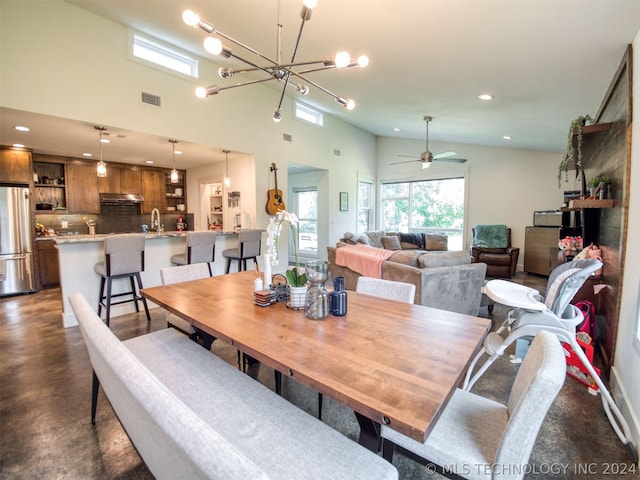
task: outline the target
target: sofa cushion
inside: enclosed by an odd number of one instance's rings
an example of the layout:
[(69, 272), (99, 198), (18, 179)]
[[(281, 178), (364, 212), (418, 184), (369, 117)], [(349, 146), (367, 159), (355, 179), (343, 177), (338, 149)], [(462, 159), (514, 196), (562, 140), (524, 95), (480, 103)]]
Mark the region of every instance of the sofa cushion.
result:
[(421, 268), (426, 268), (450, 266), (467, 264), (471, 263), (471, 258), (468, 252), (462, 251), (456, 252), (433, 252), (423, 253), (418, 259), (418, 266)]
[(426, 251), (448, 251), (448, 238), (446, 235), (430, 234), (426, 234), (425, 239)]
[(360, 244), (371, 245), (369, 241), (369, 237), (367, 235), (360, 233), (346, 232), (343, 236), (344, 243), (349, 244)]
[(369, 245), (378, 248), (384, 248), (382, 241), (382, 237), (386, 236), (386, 233), (383, 231), (368, 231), (363, 233), (368, 237), (369, 241)]
[(424, 250), (401, 250), (394, 253), (389, 259), (389, 261), (406, 265), (416, 267), (418, 267), (418, 258), (425, 253)]
[(400, 242), (399, 237), (395, 236), (383, 236), (381, 240), (383, 245), (385, 249), (390, 250), (399, 250), (402, 248)]

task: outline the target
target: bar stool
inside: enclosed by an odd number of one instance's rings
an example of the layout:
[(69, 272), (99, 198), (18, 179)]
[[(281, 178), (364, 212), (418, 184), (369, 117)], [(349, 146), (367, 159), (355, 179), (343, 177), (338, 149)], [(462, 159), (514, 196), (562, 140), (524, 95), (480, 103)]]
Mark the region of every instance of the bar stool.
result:
[(215, 255), (215, 245), (217, 233), (212, 231), (204, 231), (202, 232), (188, 232), (186, 238), (186, 249), (184, 254), (171, 255), (171, 262), (175, 265), (186, 265), (200, 263), (206, 263), (211, 277), (212, 272), (210, 263), (214, 261)]
[(258, 255), (260, 255), (262, 230), (246, 230), (239, 233), (239, 244), (237, 248), (224, 250), (222, 254), (226, 259), (226, 273), (229, 273), (232, 260), (237, 260), (238, 264), (238, 271), (246, 270), (246, 260), (251, 259), (255, 262)]
[[(139, 273), (144, 270), (144, 257), (145, 237), (141, 234), (125, 234), (109, 236), (104, 239), (105, 261), (94, 265), (94, 271), (101, 276), (99, 303), (97, 314), (101, 317), (102, 307), (106, 307), (106, 325), (110, 325), (111, 306), (134, 301), (136, 312), (140, 312), (138, 301), (142, 301), (148, 321), (150, 321), (150, 317), (146, 299), (138, 293), (143, 287)], [(131, 291), (115, 294), (111, 293), (113, 279), (128, 278), (131, 286)], [(112, 302), (112, 298), (131, 295), (129, 299)], [(137, 293), (134, 278), (138, 286)]]

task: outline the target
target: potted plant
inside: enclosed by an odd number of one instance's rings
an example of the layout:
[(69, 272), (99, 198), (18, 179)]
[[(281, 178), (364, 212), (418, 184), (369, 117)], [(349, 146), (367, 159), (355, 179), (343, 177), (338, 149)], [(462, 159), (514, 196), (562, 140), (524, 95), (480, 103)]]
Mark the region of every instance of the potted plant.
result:
[[(605, 176), (597, 176), (589, 181), (590, 195), (593, 197), (596, 193), (600, 194), (600, 199), (605, 198), (605, 192), (608, 199), (609, 195), (609, 190), (611, 183), (610, 177)], [(602, 188), (598, 193), (597, 189), (602, 183), (604, 188)]]
[[(559, 166), (558, 175), (558, 186), (561, 187), (561, 181), (563, 170), (566, 178), (565, 181), (568, 181), (568, 167), (571, 162), (575, 163), (576, 171), (578, 174), (582, 169), (582, 146), (583, 140), (582, 129), (588, 122), (592, 124), (593, 120), (589, 114), (580, 116), (571, 121), (568, 133), (566, 152)], [(574, 132), (576, 139), (576, 148), (574, 148)]]

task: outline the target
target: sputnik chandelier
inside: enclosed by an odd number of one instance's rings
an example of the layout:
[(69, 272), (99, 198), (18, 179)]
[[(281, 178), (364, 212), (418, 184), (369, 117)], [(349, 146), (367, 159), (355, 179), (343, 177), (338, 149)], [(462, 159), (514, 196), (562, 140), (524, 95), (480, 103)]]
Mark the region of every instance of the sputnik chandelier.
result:
[[(282, 116), (282, 104), (287, 86), (293, 88), (302, 95), (306, 95), (309, 91), (308, 84), (331, 96), (340, 104), (349, 110), (355, 109), (355, 102), (351, 99), (335, 94), (305, 76), (309, 73), (337, 68), (367, 67), (369, 60), (366, 55), (362, 55), (356, 59), (352, 59), (348, 52), (342, 51), (321, 60), (296, 62), (296, 56), (305, 23), (310, 20), (313, 9), (317, 6), (317, 0), (303, 0), (303, 5), (300, 13), (301, 23), (291, 58), (290, 63), (283, 63), (281, 49), (281, 34), (282, 26), (279, 19), (276, 26), (277, 40), (276, 60), (271, 58), (219, 31), (209, 22), (200, 18), (198, 14), (190, 10), (183, 11), (182, 19), (187, 25), (200, 28), (209, 34), (204, 41), (204, 47), (207, 52), (227, 58), (234, 58), (249, 66), (243, 69), (234, 69), (226, 67), (221, 67), (218, 72), (219, 76), (224, 79), (232, 77), (236, 74), (260, 71), (264, 72), (268, 77), (224, 86), (214, 85), (196, 88), (196, 95), (201, 98), (218, 94), (223, 90), (275, 80), (284, 84), (278, 105), (273, 114), (274, 121), (279, 122)], [(221, 37), (269, 63), (266, 67), (258, 65), (259, 60), (252, 61), (241, 57), (233, 53), (218, 37)], [(278, 3), (278, 16), (281, 9)], [(298, 80), (305, 83), (296, 83)], [(297, 68), (302, 70), (293, 70)]]

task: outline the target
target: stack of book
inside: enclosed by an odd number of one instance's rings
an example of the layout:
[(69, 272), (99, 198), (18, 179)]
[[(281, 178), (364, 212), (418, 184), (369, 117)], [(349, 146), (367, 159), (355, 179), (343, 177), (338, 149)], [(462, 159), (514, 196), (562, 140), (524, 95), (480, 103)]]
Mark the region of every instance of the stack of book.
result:
[(274, 290), (266, 289), (265, 290), (261, 290), (253, 292), (253, 299), (255, 304), (261, 306), (268, 306), (276, 302), (277, 300), (276, 292)]

